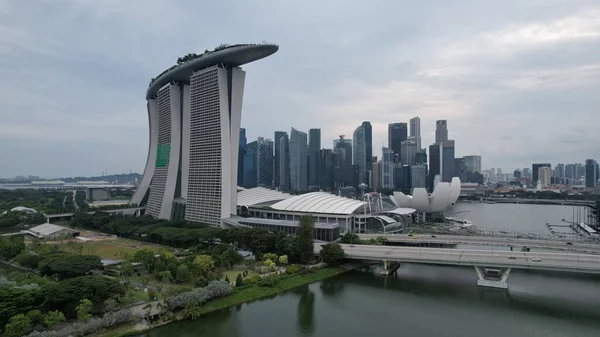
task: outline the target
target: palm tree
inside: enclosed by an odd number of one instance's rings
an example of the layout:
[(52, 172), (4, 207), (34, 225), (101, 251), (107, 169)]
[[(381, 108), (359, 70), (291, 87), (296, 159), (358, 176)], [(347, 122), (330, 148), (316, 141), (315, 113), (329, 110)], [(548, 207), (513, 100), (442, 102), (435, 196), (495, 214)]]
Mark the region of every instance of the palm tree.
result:
[(184, 310), (184, 314), (187, 319), (196, 320), (201, 314), (201, 309), (197, 302), (196, 303), (191, 301), (187, 303), (186, 304)]

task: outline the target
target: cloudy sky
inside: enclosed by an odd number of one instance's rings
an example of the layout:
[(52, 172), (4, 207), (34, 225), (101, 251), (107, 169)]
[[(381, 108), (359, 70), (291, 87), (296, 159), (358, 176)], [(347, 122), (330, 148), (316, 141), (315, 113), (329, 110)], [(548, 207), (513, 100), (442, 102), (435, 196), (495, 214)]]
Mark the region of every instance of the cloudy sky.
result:
[(421, 116), (424, 146), (434, 141), (435, 119), (448, 119), (450, 139), (455, 139), (457, 155), (481, 154), (484, 168), (500, 167), (506, 170), (529, 166), (533, 162), (581, 162), (588, 158), (600, 159), (600, 7), (598, 0), (567, 0), (345, 1), (225, 0), (217, 1), (91, 0), (18, 1), (4, 0), (0, 8), (0, 177), (28, 174), (50, 177), (143, 171), (147, 154), (148, 126), (144, 95), (149, 79), (173, 64), (179, 55), (211, 49), (222, 43), (272, 42), (280, 45), (278, 54), (243, 67), (247, 72), (242, 122), (251, 141), (261, 135), (272, 139), (274, 130), (322, 128), (323, 147), (330, 148), (338, 134), (350, 135), (364, 119), (372, 122), (374, 155), (387, 143), (387, 123), (408, 121), (410, 117)]

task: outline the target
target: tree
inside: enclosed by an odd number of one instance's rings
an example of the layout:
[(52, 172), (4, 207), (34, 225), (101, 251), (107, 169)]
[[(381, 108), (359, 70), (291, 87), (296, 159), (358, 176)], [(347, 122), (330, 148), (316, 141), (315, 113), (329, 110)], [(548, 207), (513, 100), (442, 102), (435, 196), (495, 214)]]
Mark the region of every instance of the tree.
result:
[(52, 275), (57, 274), (62, 279), (76, 277), (85, 275), (90, 271), (102, 267), (101, 259), (99, 256), (85, 255), (60, 255), (49, 257), (49, 260), (44, 260), (40, 263), (41, 267), (41, 273), (44, 275)]
[(270, 253), (266, 253), (265, 255), (264, 253), (262, 260), (265, 261), (267, 260), (276, 261), (278, 260), (278, 256), (276, 254)]
[(47, 328), (52, 328), (66, 321), (64, 314), (61, 312), (57, 310), (54, 311), (51, 311), (47, 313), (43, 321)]
[(69, 317), (76, 317), (77, 313), (76, 309), (81, 300), (85, 298), (89, 299), (93, 303), (101, 303), (110, 298), (121, 296), (125, 295), (125, 288), (118, 280), (101, 276), (82, 276), (64, 280), (60, 282), (49, 284), (42, 288), (42, 294), (45, 298), (44, 306), (51, 310), (58, 309), (64, 311)]
[(243, 257), (237, 251), (230, 248), (226, 249), (221, 255), (221, 257), (223, 261), (226, 265), (226, 267), (230, 268), (243, 261)]
[(152, 272), (154, 268), (155, 262), (155, 254), (152, 250), (146, 248), (138, 250), (134, 256), (133, 261), (137, 262), (141, 262), (149, 272)]
[(34, 326), (42, 323), (43, 321), (43, 315), (40, 310), (36, 309), (32, 310), (30, 310), (27, 314), (27, 316), (30, 320), (32, 325)]
[(13, 261), (21, 266), (33, 269), (37, 268), (38, 265), (41, 258), (37, 255), (32, 254), (25, 251), (24, 251), (15, 257)]
[(314, 257), (314, 226), (315, 220), (313, 216), (307, 215), (303, 215), (300, 220), (300, 222), (297, 237), (297, 247), (301, 262), (308, 265), (312, 261)]
[(32, 310), (38, 307), (43, 303), (44, 299), (39, 288), (19, 287), (8, 286), (6, 287), (0, 287), (0, 326), (2, 326), (8, 322), (10, 318), (18, 314)]
[(228, 283), (231, 283), (228, 277), (228, 275), (226, 275), (224, 280)]
[(24, 335), (28, 333), (31, 329), (31, 320), (26, 316), (22, 314), (18, 314), (18, 315), (11, 317), (10, 321), (5, 327), (5, 331), (4, 335), (7, 337), (19, 337)]
[(21, 251), (25, 250), (24, 235), (12, 235), (5, 237), (0, 237), (0, 258), (7, 259), (11, 259), (18, 255)]
[(114, 312), (117, 308), (117, 304), (118, 305), (116, 300), (112, 298), (110, 298), (104, 301), (104, 306), (103, 311), (106, 313)]
[(185, 304), (184, 313), (186, 319), (196, 320), (201, 314), (201, 309), (198, 303), (191, 301), (190, 301)]
[(145, 317), (149, 319), (151, 315), (152, 311), (152, 305), (153, 304), (149, 303), (142, 308), (145, 309)]
[(157, 295), (155, 291), (150, 291), (149, 290), (148, 295), (150, 301), (155, 301), (157, 299)]
[(173, 277), (170, 271), (168, 270), (166, 270), (161, 272), (156, 275), (157, 280), (165, 282), (171, 282), (173, 279)]
[(288, 256), (286, 255), (281, 255), (278, 260), (278, 263), (281, 265), (287, 265), (288, 263)]
[(176, 274), (176, 278), (177, 282), (181, 283), (185, 283), (190, 281), (191, 275), (190, 270), (188, 266), (184, 264), (183, 264), (177, 268)]
[(323, 262), (327, 263), (329, 265), (333, 266), (337, 266), (345, 257), (344, 251), (340, 245), (336, 243), (327, 243), (321, 247), (320, 255)]
[(132, 275), (134, 270), (133, 266), (131, 262), (127, 260), (123, 261), (120, 267), (121, 273), (122, 276), (127, 277), (128, 277)]
[(91, 312), (93, 307), (93, 303), (89, 300), (84, 298), (79, 303), (79, 304), (76, 308), (77, 316), (77, 320), (86, 322), (85, 321), (92, 317)]
[(356, 233), (346, 232), (341, 238), (341, 242), (345, 244), (360, 244), (361, 242), (361, 240)]
[(241, 275), (242, 274), (238, 274), (236, 278), (236, 281), (235, 286), (238, 287), (243, 286), (243, 279)]
[(195, 276), (203, 275), (206, 275), (215, 268), (214, 260), (213, 260), (211, 256), (207, 255), (199, 255), (194, 258), (192, 265), (192, 270)]

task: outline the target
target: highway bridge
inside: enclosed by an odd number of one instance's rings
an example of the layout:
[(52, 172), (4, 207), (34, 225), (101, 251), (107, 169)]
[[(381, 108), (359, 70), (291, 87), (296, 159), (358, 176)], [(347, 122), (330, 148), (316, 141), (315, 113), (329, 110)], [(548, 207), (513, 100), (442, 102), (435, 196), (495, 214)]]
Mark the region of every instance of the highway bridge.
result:
[[(116, 213), (120, 213), (134, 215), (132, 214), (138, 215), (146, 207), (133, 207), (129, 208), (124, 208), (108, 210), (100, 210), (85, 212), (91, 215), (98, 212), (109, 213), (113, 214)], [(73, 217), (74, 213), (62, 213), (58, 214), (46, 214), (47, 221), (50, 222), (50, 220), (68, 220)]]
[(464, 245), (487, 246), (512, 247), (520, 251), (522, 247), (580, 253), (600, 255), (600, 244), (588, 243), (544, 240), (523, 238), (495, 237), (469, 236), (426, 234), (359, 234), (359, 238), (365, 240), (380, 237), (385, 237), (390, 244), (398, 243), (397, 244), (417, 246), (436, 245), (440, 246), (445, 245)]
[(557, 199), (540, 199), (518, 198), (509, 198), (493, 197), (489, 197), (482, 200), (497, 203), (505, 203), (528, 204), (550, 204), (561, 205), (584, 206), (595, 206), (596, 202), (592, 200), (579, 200)]
[[(341, 244), (348, 259), (383, 261), (386, 269), (389, 262), (429, 264), (465, 266), (474, 266), (479, 279), (477, 285), (482, 286), (507, 289), (508, 285), (506, 281), (512, 268), (530, 270), (541, 270), (580, 273), (600, 274), (600, 257), (596, 255), (562, 252), (520, 252), (465, 249), (452, 249), (367, 245), (355, 245)], [(322, 244), (315, 244), (315, 253), (319, 254)]]

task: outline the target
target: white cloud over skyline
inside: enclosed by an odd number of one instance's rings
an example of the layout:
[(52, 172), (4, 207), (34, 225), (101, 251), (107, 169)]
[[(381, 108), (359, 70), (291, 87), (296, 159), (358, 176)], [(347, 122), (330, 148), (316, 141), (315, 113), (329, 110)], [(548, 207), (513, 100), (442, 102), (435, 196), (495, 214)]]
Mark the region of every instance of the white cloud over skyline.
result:
[(329, 148), (340, 133), (350, 137), (356, 127), (366, 119), (374, 125), (373, 144), (376, 156), (387, 142), (387, 124), (421, 116), (423, 147), (433, 143), (436, 119), (448, 119), (449, 136), (456, 141), (456, 155), (480, 154), (485, 168), (500, 167), (505, 171), (530, 166), (532, 162), (582, 162), (587, 158), (600, 159), (600, 135), (596, 129), (600, 122), (600, 6), (596, 1), (532, 0), (495, 3), (472, 0), (419, 2), (375, 0), (360, 6), (337, 0), (328, 2), (244, 1), (227, 0), (214, 3), (104, 0), (38, 1), (36, 6), (9, 0), (0, 10), (0, 177), (28, 174), (52, 177), (143, 171), (147, 154), (148, 130), (144, 94), (148, 81), (188, 52), (201, 52), (223, 43), (272, 42), (281, 45), (278, 54), (243, 67), (247, 72), (242, 122), (251, 141), (260, 136), (272, 138), (275, 130), (322, 128), (322, 147)]

